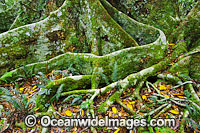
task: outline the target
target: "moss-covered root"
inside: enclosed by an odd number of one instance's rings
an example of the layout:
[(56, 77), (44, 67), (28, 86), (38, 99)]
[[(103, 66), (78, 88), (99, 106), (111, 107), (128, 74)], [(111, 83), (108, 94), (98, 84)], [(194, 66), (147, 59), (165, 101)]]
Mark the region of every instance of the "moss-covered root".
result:
[[(102, 113), (105, 113), (110, 106), (115, 102), (118, 97), (119, 99), (119, 97), (124, 90), (126, 88), (129, 86), (133, 86), (137, 84), (139, 82), (137, 81), (142, 81), (148, 78), (148, 77), (156, 75), (157, 73), (158, 72), (166, 69), (168, 64), (175, 59), (181, 54), (185, 51), (186, 44), (181, 42), (182, 43), (177, 44), (177, 46), (175, 50), (173, 52), (171, 56), (166, 58), (158, 63), (148, 68), (142, 70), (136, 73), (132, 74), (128, 76), (124, 79), (107, 86), (101, 89), (102, 91), (100, 92), (106, 92), (110, 90), (117, 87), (117, 86), (120, 87), (111, 97), (102, 104), (99, 106), (98, 111)], [(105, 91), (106, 89), (107, 91)]]
[[(17, 79), (20, 75), (27, 74), (36, 74), (39, 72), (47, 73), (53, 70), (59, 70), (63, 68), (68, 67), (73, 63), (76, 70), (79, 70), (79, 73), (87, 74), (91, 74), (92, 72), (92, 62), (96, 56), (92, 54), (78, 53), (72, 53), (68, 52), (68, 53), (63, 54), (55, 57), (49, 60), (41, 62), (30, 64), (23, 67), (18, 68), (9, 72), (4, 74), (0, 79), (0, 83), (3, 81), (8, 81)], [(30, 73), (25, 73), (28, 71)]]
[(85, 94), (89, 93), (93, 94), (99, 90), (97, 89), (90, 89), (86, 90), (76, 90), (65, 92), (64, 92), (60, 95), (63, 96), (75, 94)]
[(71, 76), (67, 77), (52, 81), (46, 86), (49, 90), (49, 88), (53, 89), (53, 91), (56, 91), (58, 87), (62, 84), (64, 84), (63, 88), (65, 89), (62, 91), (68, 91), (76, 89), (85, 88), (83, 89), (88, 88), (89, 88), (89, 87), (91, 83), (91, 75), (79, 75), (77, 76)]
[(148, 68), (144, 69), (138, 73), (132, 74), (128, 76), (124, 79), (107, 86), (101, 89), (102, 91), (100, 92), (104, 92), (106, 90), (108, 91), (114, 88), (118, 88), (118, 90), (114, 92), (114, 93), (111, 97), (98, 107), (98, 112), (105, 113), (108, 109), (116, 100), (128, 86), (133, 86), (139, 83), (138, 82), (138, 81), (142, 81), (149, 77), (154, 75), (158, 72), (166, 68), (166, 61), (161, 61), (161, 62)]
[(189, 91), (191, 94), (192, 98), (193, 98), (195, 103), (197, 103), (200, 107), (200, 100), (197, 94), (194, 89), (192, 84), (187, 84), (186, 87)]
[(189, 115), (189, 111), (186, 109), (185, 108), (184, 112), (180, 126), (180, 133), (185, 133), (184, 130), (185, 124), (185, 120), (188, 116)]
[(164, 108), (157, 114), (152, 118), (157, 118), (158, 117), (169, 109), (171, 108), (172, 104), (169, 104)]
[(180, 80), (178, 77), (177, 77), (171, 74), (165, 73), (167, 74), (159, 74), (157, 77), (165, 80), (171, 83), (176, 84), (182, 84), (181, 78)]
[(142, 99), (140, 95), (140, 90), (142, 87), (144, 83), (144, 81), (141, 81), (137, 86), (135, 90), (134, 91), (133, 96), (136, 97), (139, 102), (142, 102)]

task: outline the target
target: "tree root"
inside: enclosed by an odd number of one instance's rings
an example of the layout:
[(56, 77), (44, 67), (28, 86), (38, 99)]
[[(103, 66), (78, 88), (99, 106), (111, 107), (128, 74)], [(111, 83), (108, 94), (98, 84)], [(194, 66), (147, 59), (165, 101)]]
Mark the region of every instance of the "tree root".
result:
[(169, 104), (164, 108), (157, 114), (152, 118), (156, 118), (159, 117), (162, 113), (166, 112), (170, 107), (171, 109), (172, 104)]
[(185, 122), (185, 118), (187, 118), (189, 114), (189, 111), (185, 109), (184, 112), (180, 126), (180, 133), (186, 133), (184, 132)]

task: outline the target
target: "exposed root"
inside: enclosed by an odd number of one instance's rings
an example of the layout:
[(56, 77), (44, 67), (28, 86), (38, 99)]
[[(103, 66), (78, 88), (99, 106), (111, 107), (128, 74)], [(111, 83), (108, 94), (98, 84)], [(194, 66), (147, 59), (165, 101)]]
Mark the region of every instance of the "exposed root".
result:
[(185, 133), (184, 129), (185, 125), (185, 120), (188, 116), (189, 115), (189, 111), (185, 109), (184, 112), (180, 126), (180, 133)]

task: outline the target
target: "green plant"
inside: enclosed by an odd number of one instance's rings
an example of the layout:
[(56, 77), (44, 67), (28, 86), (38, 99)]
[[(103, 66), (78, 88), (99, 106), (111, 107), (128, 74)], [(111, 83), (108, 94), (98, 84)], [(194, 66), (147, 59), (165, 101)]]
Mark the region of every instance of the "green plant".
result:
[(29, 112), (30, 110), (29, 111), (29, 106), (31, 103), (35, 103), (35, 99), (34, 95), (29, 101), (27, 97), (29, 95), (27, 94), (22, 94), (15, 88), (10, 91), (14, 92), (12, 94), (8, 89), (1, 87), (0, 88), (0, 98), (2, 101), (6, 101), (12, 104), (13, 107), (19, 111), (25, 114)]
[(63, 103), (71, 100), (72, 97), (73, 99), (70, 105), (79, 104), (82, 102), (82, 96), (78, 95), (71, 95), (69, 96), (63, 100)]
[(89, 99), (85, 99), (87, 100), (81, 104), (80, 107), (83, 109), (88, 109), (91, 103), (90, 104)]
[(50, 103), (56, 99), (56, 101), (58, 101), (60, 96), (61, 96), (62, 90), (63, 92), (63, 86), (64, 88), (65, 84), (61, 84), (56, 93), (49, 101)]
[(45, 86), (46, 85), (51, 81), (46, 77), (46, 75), (41, 72), (37, 72), (39, 73), (35, 76), (41, 81), (41, 84)]

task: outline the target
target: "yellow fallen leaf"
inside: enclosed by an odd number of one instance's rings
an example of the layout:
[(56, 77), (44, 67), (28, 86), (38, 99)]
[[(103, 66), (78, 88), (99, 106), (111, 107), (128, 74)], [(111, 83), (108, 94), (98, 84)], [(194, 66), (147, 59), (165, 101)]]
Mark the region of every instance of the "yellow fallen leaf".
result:
[(103, 119), (102, 115), (99, 115), (99, 119)]
[(84, 111), (85, 110), (81, 109), (81, 115), (84, 116)]
[(167, 45), (173, 46), (176, 44), (172, 43), (170, 44)]
[(22, 92), (25, 88), (24, 86), (23, 88), (19, 88), (19, 91)]
[(164, 85), (162, 85), (158, 88), (161, 90), (166, 90), (168, 88)]
[(142, 95), (142, 99), (144, 100), (148, 100), (147, 99), (146, 95)]
[(32, 89), (33, 91), (36, 87), (37, 88), (36, 84)]
[(118, 112), (116, 108), (117, 107), (112, 107), (112, 112), (116, 114)]
[(164, 96), (168, 98), (171, 96), (165, 95)]
[(39, 89), (35, 89), (35, 90), (29, 92), (29, 94), (31, 94), (38, 90)]
[(120, 130), (120, 128), (119, 128), (113, 133), (118, 133)]
[(176, 110), (170, 110), (171, 113), (175, 114), (179, 114), (180, 113)]
[(179, 98), (184, 99), (186, 98), (183, 96), (178, 96)]
[(65, 113), (67, 116), (71, 116), (72, 114), (73, 113), (69, 110), (66, 110)]
[(128, 103), (132, 105), (133, 104), (137, 102), (135, 101), (131, 101), (133, 102), (128, 101)]
[(127, 107), (129, 107), (132, 111), (133, 109), (133, 108), (131, 104), (127, 103)]

